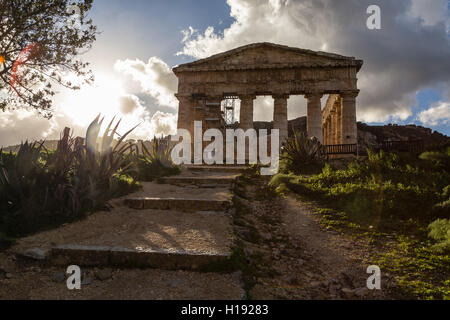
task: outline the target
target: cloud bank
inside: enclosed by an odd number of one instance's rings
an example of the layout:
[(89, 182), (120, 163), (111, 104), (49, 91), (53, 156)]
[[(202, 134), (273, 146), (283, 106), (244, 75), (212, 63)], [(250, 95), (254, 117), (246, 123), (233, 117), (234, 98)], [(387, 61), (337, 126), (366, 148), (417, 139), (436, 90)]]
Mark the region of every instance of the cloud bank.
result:
[[(361, 93), (358, 99), (358, 119), (369, 122), (407, 119), (411, 114), (411, 106), (415, 101), (416, 91), (436, 85), (444, 85), (449, 89), (450, 59), (450, 47), (445, 25), (447, 6), (447, 0), (426, 1), (422, 0), (381, 1), (362, 0), (336, 1), (332, 0), (228, 0), (231, 10), (230, 14), (236, 21), (222, 32), (215, 32), (214, 27), (208, 27), (203, 33), (190, 28), (184, 31), (184, 47), (178, 54), (201, 58), (253, 42), (271, 42), (308, 49), (333, 52), (362, 59), (366, 62), (359, 74), (359, 85)], [(367, 15), (366, 10), (370, 4), (378, 4), (381, 9), (382, 30), (369, 30), (366, 26)], [(304, 101), (293, 99), (290, 108), (300, 103), (299, 109), (304, 109)]]
[(428, 126), (446, 125), (450, 125), (450, 102), (439, 102), (434, 104), (427, 110), (423, 111), (419, 113), (418, 118), (422, 123)]
[(128, 59), (124, 60), (118, 60), (115, 64), (114, 69), (132, 77), (132, 79), (138, 83), (143, 91), (156, 99), (159, 104), (163, 106), (169, 106), (175, 108), (177, 107), (177, 101), (174, 95), (177, 89), (177, 79), (167, 64), (157, 57), (151, 57), (146, 64), (138, 59), (132, 60)]

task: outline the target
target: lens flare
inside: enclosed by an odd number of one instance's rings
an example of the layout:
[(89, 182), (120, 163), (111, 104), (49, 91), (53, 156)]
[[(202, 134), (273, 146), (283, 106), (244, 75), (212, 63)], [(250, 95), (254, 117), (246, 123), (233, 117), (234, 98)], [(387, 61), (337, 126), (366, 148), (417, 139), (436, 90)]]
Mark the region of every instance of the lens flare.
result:
[(11, 87), (14, 87), (16, 82), (18, 81), (18, 71), (19, 67), (35, 57), (38, 52), (39, 48), (39, 44), (35, 42), (28, 45), (20, 52), (18, 57), (15, 61), (12, 70), (10, 83)]

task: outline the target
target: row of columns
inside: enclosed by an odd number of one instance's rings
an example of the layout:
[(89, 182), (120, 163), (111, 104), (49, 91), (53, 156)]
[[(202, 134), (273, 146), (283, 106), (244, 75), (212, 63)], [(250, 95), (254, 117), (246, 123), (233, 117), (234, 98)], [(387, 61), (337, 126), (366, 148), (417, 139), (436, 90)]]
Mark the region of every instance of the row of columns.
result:
[(356, 110), (356, 98), (358, 94), (358, 91), (353, 91), (351, 92), (344, 92), (336, 96), (336, 99), (324, 115), (327, 117), (323, 119), (323, 144), (327, 145), (348, 144), (353, 144), (357, 143), (357, 133)]
[[(344, 92), (340, 93), (341, 99), (341, 108), (337, 108), (334, 114), (330, 117), (322, 124), (322, 116), (321, 99), (324, 94), (315, 92), (306, 94), (307, 104), (307, 133), (309, 137), (315, 137), (324, 144), (352, 144), (356, 143), (357, 136), (356, 121), (356, 97), (359, 91), (355, 90), (350, 92)], [(273, 95), (274, 102), (273, 129), (279, 129), (280, 135), (280, 145), (288, 138), (287, 100), (289, 97), (288, 93), (279, 95)], [(194, 114), (194, 98), (190, 95), (182, 95), (176, 94), (179, 101), (178, 122), (178, 128), (185, 128), (190, 130), (191, 134), (194, 132)], [(240, 115), (240, 128), (245, 130), (253, 128), (253, 102), (256, 98), (256, 95), (240, 95), (241, 104)]]
[[(289, 95), (274, 95), (273, 97), (274, 101), (273, 128), (279, 130), (280, 142), (284, 142), (288, 136), (287, 102)], [(241, 101), (240, 112), (240, 127), (244, 130), (248, 129), (253, 128), (253, 102), (256, 98), (256, 95), (245, 95), (239, 97)]]

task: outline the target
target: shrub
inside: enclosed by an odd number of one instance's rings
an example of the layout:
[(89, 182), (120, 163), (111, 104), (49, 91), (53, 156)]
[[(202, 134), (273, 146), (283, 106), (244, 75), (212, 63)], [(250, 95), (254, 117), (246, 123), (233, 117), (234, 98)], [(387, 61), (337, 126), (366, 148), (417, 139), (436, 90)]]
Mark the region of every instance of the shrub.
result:
[(326, 151), (324, 147), (316, 137), (309, 138), (303, 133), (295, 132), (293, 137), (288, 138), (282, 150), (281, 157), (280, 155), (281, 161), (280, 168), (282, 172), (288, 172), (290, 171), (298, 174), (301, 173), (310, 173), (322, 168), (324, 162), (327, 158)]
[(135, 181), (124, 180), (128, 165), (125, 165), (126, 159), (133, 154), (133, 144), (121, 144), (131, 130), (122, 136), (118, 143), (113, 148), (113, 137), (116, 133), (118, 124), (111, 131), (112, 121), (107, 128), (102, 138), (98, 139), (101, 122), (98, 116), (90, 125), (87, 132), (85, 145), (70, 136), (70, 129), (65, 129), (55, 151), (51, 152), (45, 150), (42, 143), (23, 143), (16, 154), (0, 152), (0, 232), (15, 236), (27, 234), (43, 228), (54, 226), (64, 222), (79, 218), (86, 212), (104, 205), (105, 201), (113, 195), (122, 193), (135, 188)]
[(437, 219), (428, 226), (429, 234), (427, 235), (438, 242), (432, 246), (432, 249), (437, 252), (440, 253), (450, 252), (450, 219)]
[(372, 224), (379, 220), (385, 227), (389, 227), (389, 221), (396, 220), (407, 220), (412, 218), (427, 224), (433, 219), (448, 216), (448, 210), (450, 202), (447, 202), (448, 184), (450, 177), (448, 172), (435, 166), (423, 168), (418, 164), (405, 164), (398, 155), (383, 152), (373, 153), (369, 151), (368, 159), (364, 162), (354, 161), (345, 169), (337, 170), (325, 164), (321, 173), (309, 177), (292, 174), (281, 174), (274, 176), (270, 183), (279, 190), (284, 190), (284, 186), (301, 195), (317, 200), (338, 211), (345, 211), (350, 220), (363, 224)]
[(80, 205), (92, 208), (101, 206), (105, 201), (111, 197), (112, 189), (112, 179), (116, 173), (120, 175), (126, 174), (132, 164), (128, 160), (134, 158), (135, 145), (132, 143), (123, 143), (124, 139), (129, 135), (134, 128), (122, 135), (118, 142), (113, 145), (113, 139), (120, 121), (116, 125), (114, 129), (111, 129), (114, 119), (110, 123), (107, 127), (103, 136), (99, 139), (99, 132), (103, 119), (99, 121), (99, 115), (87, 129), (85, 146), (78, 147), (73, 149), (74, 157), (73, 181), (76, 193), (78, 194), (81, 201)]
[(146, 181), (151, 181), (160, 177), (179, 174), (181, 170), (179, 166), (175, 165), (171, 159), (171, 154), (172, 148), (162, 139), (154, 137), (149, 148), (142, 142), (141, 146), (142, 148), (142, 153), (137, 156), (137, 168), (139, 180)]
[(439, 167), (446, 170), (450, 170), (450, 147), (448, 147), (444, 150), (434, 151), (429, 151), (422, 153), (419, 157), (420, 159), (432, 162), (436, 164)]
[(433, 215), (436, 217), (446, 218), (450, 218), (450, 185), (449, 185), (444, 188), (443, 189), (441, 196), (442, 202), (436, 204), (433, 208)]

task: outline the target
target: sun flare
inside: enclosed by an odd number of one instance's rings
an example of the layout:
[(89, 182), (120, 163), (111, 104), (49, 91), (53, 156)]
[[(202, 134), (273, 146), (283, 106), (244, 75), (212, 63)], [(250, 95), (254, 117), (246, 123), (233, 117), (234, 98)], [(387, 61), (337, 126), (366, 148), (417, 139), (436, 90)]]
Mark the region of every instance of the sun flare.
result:
[(102, 74), (97, 74), (93, 85), (88, 85), (82, 86), (80, 90), (74, 92), (70, 92), (70, 95), (65, 95), (61, 104), (62, 111), (75, 122), (74, 123), (81, 126), (86, 126), (100, 113), (106, 117), (106, 119), (121, 115), (120, 111), (119, 100), (121, 96), (126, 95), (121, 81), (113, 76)]

